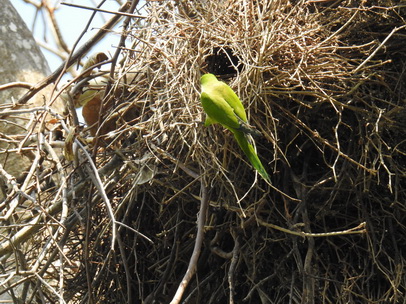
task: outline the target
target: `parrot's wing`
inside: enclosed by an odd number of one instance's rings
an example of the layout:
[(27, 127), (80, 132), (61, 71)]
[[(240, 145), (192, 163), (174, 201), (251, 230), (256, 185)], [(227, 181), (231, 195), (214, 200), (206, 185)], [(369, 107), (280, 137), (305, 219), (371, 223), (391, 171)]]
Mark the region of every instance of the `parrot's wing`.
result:
[(215, 89), (218, 93), (219, 95), (223, 96), (225, 100), (233, 109), (235, 113), (239, 118), (245, 122), (247, 122), (247, 118), (245, 110), (243, 105), (236, 93), (226, 84), (223, 82), (219, 81), (216, 86)]
[(240, 124), (233, 109), (226, 101), (221, 95), (214, 91), (210, 91), (209, 93), (203, 92), (201, 94), (201, 99), (202, 105), (206, 113), (209, 117), (209, 123), (214, 121), (221, 124), (232, 131), (240, 128)]
[(214, 120), (207, 115), (206, 118), (204, 125), (207, 126), (209, 126), (216, 123), (218, 122)]

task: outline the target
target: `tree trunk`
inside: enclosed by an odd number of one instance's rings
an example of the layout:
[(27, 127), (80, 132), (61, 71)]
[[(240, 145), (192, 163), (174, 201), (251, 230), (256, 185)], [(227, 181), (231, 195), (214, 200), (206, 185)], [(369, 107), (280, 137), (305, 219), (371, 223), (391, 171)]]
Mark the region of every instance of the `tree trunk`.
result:
[[(5, 185), (10, 186), (10, 178), (14, 177), (19, 178), (30, 167), (31, 163), (32, 152), (18, 149), (21, 142), (28, 134), (35, 134), (35, 131), (38, 127), (38, 122), (39, 112), (23, 113), (10, 113), (10, 111), (43, 106), (49, 97), (50, 87), (40, 92), (25, 105), (16, 107), (15, 102), (29, 89), (20, 87), (0, 89), (0, 164), (6, 172), (0, 170), (0, 202), (5, 197), (7, 190)], [(8, 0), (3, 0), (0, 12), (0, 87), (6, 84), (16, 82), (22, 82), (34, 85), (49, 73), (49, 69), (46, 61), (26, 25), (15, 9)], [(57, 104), (54, 108), (60, 109), (61, 105)]]

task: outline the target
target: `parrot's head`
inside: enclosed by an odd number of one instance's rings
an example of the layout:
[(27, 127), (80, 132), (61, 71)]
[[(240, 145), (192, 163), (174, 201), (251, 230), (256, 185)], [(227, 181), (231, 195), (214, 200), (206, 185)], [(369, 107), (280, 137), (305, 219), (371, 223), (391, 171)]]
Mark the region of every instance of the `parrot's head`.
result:
[(206, 84), (210, 82), (217, 81), (217, 79), (215, 75), (208, 73), (209, 74), (204, 74), (201, 78), (201, 83), (202, 85)]

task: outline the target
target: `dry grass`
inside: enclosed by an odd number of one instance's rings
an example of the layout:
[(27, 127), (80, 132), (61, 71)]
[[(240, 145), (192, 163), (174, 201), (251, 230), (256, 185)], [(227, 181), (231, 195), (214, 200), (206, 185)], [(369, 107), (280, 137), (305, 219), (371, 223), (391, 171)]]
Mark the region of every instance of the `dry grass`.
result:
[[(405, 72), (406, 48), (404, 43), (406, 8), (395, 1), (381, 1), (373, 6), (366, 1), (265, 1), (203, 1), (195, 4), (184, 1), (151, 1), (146, 5), (148, 18), (132, 25), (120, 75), (133, 79), (126, 92), (108, 96), (116, 99), (116, 110), (132, 112), (131, 121), (123, 122), (115, 110), (111, 112), (118, 124), (108, 146), (98, 150), (94, 163), (99, 170), (102, 186), (96, 182), (87, 160), (79, 149), (79, 164), (64, 163), (64, 194), (55, 190), (42, 190), (41, 196), (45, 206), (66, 197), (66, 228), (55, 238), (65, 250), (64, 263), (80, 261), (80, 271), (53, 273), (66, 278), (65, 298), (73, 303), (88, 301), (100, 303), (135, 303), (170, 302), (186, 270), (195, 242), (197, 213), (203, 196), (202, 188), (208, 191), (210, 205), (205, 226), (205, 237), (196, 273), (184, 294), (187, 303), (395, 303), (405, 301), (405, 185)], [(274, 188), (269, 186), (257, 176), (236, 144), (231, 134), (220, 126), (206, 128), (200, 123), (204, 118), (199, 100), (199, 81), (202, 71), (219, 73), (224, 65), (220, 57), (213, 56), (213, 49), (231, 51), (239, 60), (238, 72), (224, 79), (237, 91), (247, 110), (249, 121), (265, 136), (256, 139), (258, 153), (271, 175)], [(41, 222), (43, 232), (58, 223), (59, 219), (49, 217)], [(116, 247), (111, 251), (113, 216), (116, 221)], [(36, 239), (33, 252), (42, 252), (45, 240)], [(346, 230), (359, 226), (351, 235)]]

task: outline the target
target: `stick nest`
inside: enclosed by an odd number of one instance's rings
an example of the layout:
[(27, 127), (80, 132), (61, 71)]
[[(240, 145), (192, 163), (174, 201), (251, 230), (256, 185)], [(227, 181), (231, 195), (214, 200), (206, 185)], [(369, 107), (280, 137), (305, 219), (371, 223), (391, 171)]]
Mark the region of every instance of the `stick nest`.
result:
[[(114, 102), (105, 119), (113, 118), (116, 123), (113, 131), (99, 137), (104, 147), (98, 148), (94, 163), (100, 177), (99, 182), (80, 149), (78, 163), (65, 162), (62, 188), (39, 191), (44, 205), (66, 198), (66, 219), (64, 231), (55, 238), (35, 237), (26, 258), (43, 251), (47, 239), (54, 248), (59, 243), (58, 254), (46, 256), (51, 266), (58, 256), (64, 265), (77, 265), (78, 269), (52, 272), (55, 278), (65, 277), (65, 299), (73, 303), (91, 300), (100, 303), (170, 303), (188, 266), (196, 239), (197, 215), (205, 188), (209, 197), (204, 240), (194, 275), (184, 294), (187, 303), (390, 303), (405, 301), (405, 191), (405, 171), (406, 83), (405, 6), (389, 0), (369, 1), (242, 1), (148, 1), (145, 7), (147, 18), (133, 21), (129, 30), (123, 61), (116, 63), (119, 71), (108, 95)], [(203, 127), (204, 115), (199, 99), (201, 72), (216, 73), (238, 93), (247, 111), (249, 122), (264, 135), (255, 139), (258, 154), (271, 176), (272, 188), (257, 175), (235, 142), (231, 133), (219, 125)], [(60, 219), (60, 212), (41, 219), (42, 230), (50, 232)], [(42, 286), (49, 297), (56, 297), (52, 290)], [(114, 232), (116, 241), (115, 250), (110, 249)], [(123, 78), (127, 85), (122, 89)]]

